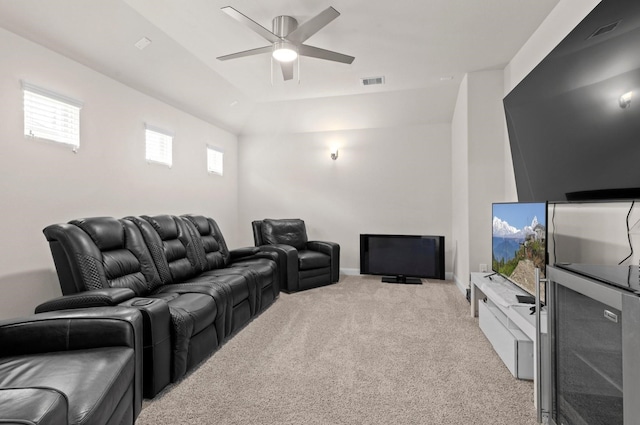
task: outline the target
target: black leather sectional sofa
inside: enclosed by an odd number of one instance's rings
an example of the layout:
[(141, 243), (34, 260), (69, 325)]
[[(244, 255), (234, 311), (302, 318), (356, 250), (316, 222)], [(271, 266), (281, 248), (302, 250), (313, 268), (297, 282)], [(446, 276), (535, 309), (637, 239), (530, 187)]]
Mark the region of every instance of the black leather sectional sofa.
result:
[(153, 397), (170, 382), (174, 382), (212, 353), (236, 332), (277, 299), (283, 272), (277, 265), (277, 254), (253, 246), (230, 251), (214, 219), (193, 215), (177, 216), (159, 215), (123, 218), (99, 217), (82, 219), (46, 227), (43, 232), (49, 242), (62, 290), (63, 296), (37, 306), (36, 312), (100, 306), (122, 306), (133, 307), (142, 313), (144, 325), (144, 397)]
[(95, 425), (130, 425), (134, 423), (142, 407), (143, 359), (142, 348), (143, 318), (137, 309), (119, 307), (103, 307), (37, 314), (29, 317), (0, 321), (0, 424), (72, 425), (90, 424)]

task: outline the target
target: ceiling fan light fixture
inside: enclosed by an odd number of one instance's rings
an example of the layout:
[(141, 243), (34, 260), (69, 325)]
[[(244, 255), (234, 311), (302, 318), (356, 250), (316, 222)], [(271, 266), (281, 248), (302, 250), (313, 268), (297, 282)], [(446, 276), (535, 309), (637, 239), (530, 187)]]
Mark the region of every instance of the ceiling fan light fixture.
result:
[(286, 41), (280, 41), (273, 44), (273, 51), (272, 55), (274, 59), (280, 62), (292, 62), (297, 58), (298, 54), (296, 47), (292, 44)]

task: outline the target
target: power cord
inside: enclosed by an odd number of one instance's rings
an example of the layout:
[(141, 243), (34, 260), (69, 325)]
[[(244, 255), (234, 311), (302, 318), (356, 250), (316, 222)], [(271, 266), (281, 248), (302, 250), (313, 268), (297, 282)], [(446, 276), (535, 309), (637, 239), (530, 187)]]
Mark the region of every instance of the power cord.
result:
[(632, 256), (634, 252), (633, 247), (631, 241), (631, 237), (629, 223), (629, 218), (634, 206), (635, 202), (635, 200), (632, 202), (626, 217), (626, 226), (627, 232), (628, 242), (630, 249), (630, 254), (618, 263), (618, 265), (620, 265)]
[(557, 260), (556, 251), (556, 230), (555, 219), (556, 209), (556, 205), (554, 202), (552, 210), (552, 222), (553, 230), (552, 234), (553, 246), (553, 257), (554, 263), (553, 263), (554, 265)]

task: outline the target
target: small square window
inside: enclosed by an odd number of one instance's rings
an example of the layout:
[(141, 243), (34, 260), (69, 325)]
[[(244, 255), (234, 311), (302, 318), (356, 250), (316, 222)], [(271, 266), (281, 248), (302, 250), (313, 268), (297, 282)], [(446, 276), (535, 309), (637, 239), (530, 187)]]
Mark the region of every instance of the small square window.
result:
[(24, 97), (24, 135), (29, 137), (47, 140), (71, 146), (75, 152), (79, 147), (80, 141), (80, 110), (83, 103), (22, 81), (22, 86)]
[(151, 162), (166, 165), (171, 168), (172, 164), (172, 145), (173, 135), (169, 132), (148, 126), (147, 125), (145, 130), (146, 150), (146, 158), (147, 162)]
[(208, 172), (222, 176), (223, 174), (223, 163), (224, 151), (219, 148), (207, 145), (207, 168)]

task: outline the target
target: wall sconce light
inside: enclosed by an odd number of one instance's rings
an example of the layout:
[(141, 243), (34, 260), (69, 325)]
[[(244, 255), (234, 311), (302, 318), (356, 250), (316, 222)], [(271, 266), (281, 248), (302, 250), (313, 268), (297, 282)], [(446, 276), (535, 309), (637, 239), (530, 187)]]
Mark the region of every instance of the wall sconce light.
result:
[(633, 92), (631, 91), (622, 95), (619, 99), (619, 103), (620, 107), (624, 109), (629, 107), (631, 103)]
[(330, 152), (332, 161), (333, 160), (337, 160), (339, 152), (337, 147), (333, 147)]

